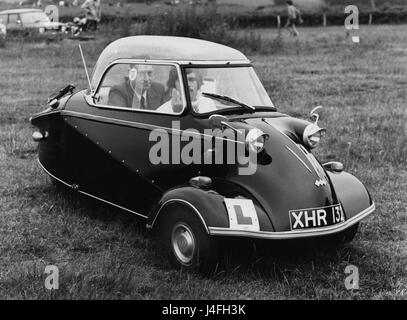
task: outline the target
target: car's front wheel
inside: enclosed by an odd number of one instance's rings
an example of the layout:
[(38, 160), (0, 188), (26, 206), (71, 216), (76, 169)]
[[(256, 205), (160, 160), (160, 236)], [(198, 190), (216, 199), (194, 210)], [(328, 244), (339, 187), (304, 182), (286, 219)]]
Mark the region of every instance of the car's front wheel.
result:
[(353, 241), (354, 238), (357, 233), (359, 227), (359, 223), (356, 223), (356, 224), (341, 232), (328, 236), (325, 237), (325, 241), (323, 241), (323, 246), (327, 247), (329, 249), (335, 249)]
[(341, 239), (343, 243), (347, 243), (352, 242), (354, 238), (357, 233), (359, 227), (359, 223), (357, 223), (345, 230), (340, 234)]
[(165, 217), (160, 221), (159, 232), (161, 235), (161, 239), (170, 263), (173, 267), (190, 271), (210, 271), (214, 267), (217, 260), (217, 254), (218, 250), (217, 241), (211, 236), (207, 232), (202, 222), (193, 210), (183, 206), (175, 206), (171, 210), (166, 212)]

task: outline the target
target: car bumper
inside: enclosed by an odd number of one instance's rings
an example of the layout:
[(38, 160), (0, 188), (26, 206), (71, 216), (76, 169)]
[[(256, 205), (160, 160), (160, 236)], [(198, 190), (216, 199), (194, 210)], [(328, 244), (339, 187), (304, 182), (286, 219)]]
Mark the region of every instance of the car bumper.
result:
[(348, 228), (357, 223), (366, 217), (370, 214), (375, 210), (375, 205), (374, 203), (364, 210), (347, 220), (342, 223), (331, 226), (315, 229), (296, 231), (273, 232), (257, 231), (249, 231), (235, 230), (227, 228), (213, 227), (208, 227), (209, 233), (210, 235), (219, 236), (229, 236), (246, 237), (262, 239), (288, 239), (305, 238), (321, 236), (328, 235), (340, 232)]

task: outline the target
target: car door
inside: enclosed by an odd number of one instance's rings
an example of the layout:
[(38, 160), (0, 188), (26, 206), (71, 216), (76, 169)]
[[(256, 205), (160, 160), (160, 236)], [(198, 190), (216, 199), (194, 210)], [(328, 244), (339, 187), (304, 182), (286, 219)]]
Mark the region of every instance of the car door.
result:
[(8, 33), (14, 35), (18, 35), (22, 33), (23, 31), (23, 27), (21, 19), (19, 14), (17, 13), (9, 13), (8, 16), (7, 29)]
[(7, 27), (7, 22), (8, 16), (7, 14), (0, 14), (0, 24), (6, 25)]
[[(174, 111), (171, 101), (171, 92), (175, 83), (183, 90), (178, 66), (167, 63), (116, 63), (105, 74), (96, 91), (94, 99), (87, 98), (87, 104), (71, 103), (64, 112), (71, 130), (69, 137), (76, 180), (80, 190), (121, 206), (139, 212), (146, 213), (154, 200), (170, 187), (186, 181), (194, 173), (190, 166), (181, 163), (180, 159), (173, 161), (172, 152), (175, 156), (187, 141), (180, 141), (180, 134), (188, 125), (189, 114), (185, 112), (186, 104), (184, 94), (180, 98), (180, 105)], [(151, 151), (161, 138), (166, 140), (162, 142), (161, 159), (156, 159)], [(143, 96), (145, 101), (144, 108), (140, 100)]]

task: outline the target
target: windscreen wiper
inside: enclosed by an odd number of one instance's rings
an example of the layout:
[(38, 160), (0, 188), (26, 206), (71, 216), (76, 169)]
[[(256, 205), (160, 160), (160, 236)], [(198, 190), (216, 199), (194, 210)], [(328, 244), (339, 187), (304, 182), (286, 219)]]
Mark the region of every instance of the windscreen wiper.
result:
[(238, 105), (247, 109), (248, 109), (253, 112), (255, 111), (255, 107), (251, 106), (225, 95), (220, 95), (212, 93), (202, 92), (202, 95), (216, 99), (226, 101)]

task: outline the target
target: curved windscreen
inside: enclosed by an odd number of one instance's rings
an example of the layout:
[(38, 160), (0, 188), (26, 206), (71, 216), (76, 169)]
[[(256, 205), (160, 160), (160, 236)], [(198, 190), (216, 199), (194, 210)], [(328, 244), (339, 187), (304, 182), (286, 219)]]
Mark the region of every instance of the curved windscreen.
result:
[(197, 113), (205, 113), (224, 109), (237, 108), (241, 108), (243, 104), (254, 107), (258, 106), (274, 108), (271, 100), (252, 67), (219, 67), (197, 68), (187, 68), (186, 73), (188, 84), (188, 88), (192, 106)]

